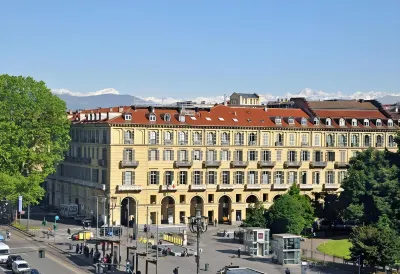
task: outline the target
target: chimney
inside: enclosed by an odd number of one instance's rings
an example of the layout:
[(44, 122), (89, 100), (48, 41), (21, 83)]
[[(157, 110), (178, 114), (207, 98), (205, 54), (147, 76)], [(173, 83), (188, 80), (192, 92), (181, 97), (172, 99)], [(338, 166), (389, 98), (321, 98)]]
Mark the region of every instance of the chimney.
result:
[(224, 106), (227, 106), (227, 97), (224, 93)]
[(264, 107), (264, 111), (267, 112), (268, 110), (268, 108), (266, 104)]
[(118, 111), (121, 113), (123, 112), (123, 108), (124, 107), (120, 106)]
[(398, 113), (398, 109), (399, 110), (397, 106), (396, 105), (395, 112)]
[(111, 107), (110, 106), (109, 111), (112, 112), (113, 108)]

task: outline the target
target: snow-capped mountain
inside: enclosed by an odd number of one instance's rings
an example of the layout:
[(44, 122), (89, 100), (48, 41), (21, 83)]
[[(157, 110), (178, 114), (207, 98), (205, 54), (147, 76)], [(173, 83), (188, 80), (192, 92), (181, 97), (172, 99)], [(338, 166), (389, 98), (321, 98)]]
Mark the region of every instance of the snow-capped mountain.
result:
[[(193, 101), (199, 103), (204, 102), (207, 104), (222, 103), (224, 100), (224, 96), (181, 98), (175, 98), (167, 97), (163, 98), (157, 97), (147, 97), (141, 98), (130, 95), (123, 95), (117, 90), (113, 88), (107, 88), (98, 91), (86, 93), (74, 92), (67, 89), (52, 89), (52, 92), (57, 95), (65, 101), (66, 101), (68, 109), (77, 109), (90, 108), (105, 107), (121, 105), (127, 105), (137, 103), (160, 104), (171, 104), (182, 101)], [(359, 91), (349, 95), (343, 93), (339, 91), (330, 93), (320, 90), (314, 90), (309, 88), (305, 88), (298, 93), (288, 93), (277, 96), (278, 95), (266, 94), (260, 94), (263, 98), (263, 102), (294, 97), (304, 97), (310, 100), (346, 99), (348, 100), (355, 99), (364, 99), (368, 100), (373, 99), (378, 99), (381, 103), (386, 104), (394, 103), (400, 101), (400, 93), (378, 92), (374, 91), (362, 92)], [(229, 100), (229, 96), (225, 99)]]

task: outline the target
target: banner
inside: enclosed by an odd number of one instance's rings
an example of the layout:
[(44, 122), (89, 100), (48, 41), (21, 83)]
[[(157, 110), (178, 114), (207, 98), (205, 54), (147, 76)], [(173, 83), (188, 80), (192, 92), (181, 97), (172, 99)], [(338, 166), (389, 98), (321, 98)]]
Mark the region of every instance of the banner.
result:
[(18, 210), (21, 214), (22, 210), (22, 196), (19, 196), (18, 201)]

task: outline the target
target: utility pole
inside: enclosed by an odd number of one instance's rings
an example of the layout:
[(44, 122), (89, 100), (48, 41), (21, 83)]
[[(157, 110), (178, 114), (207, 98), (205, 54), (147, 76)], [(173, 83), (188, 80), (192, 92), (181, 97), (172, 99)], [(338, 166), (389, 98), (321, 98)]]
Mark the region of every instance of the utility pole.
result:
[[(136, 249), (138, 246), (137, 240), (138, 238), (138, 225), (139, 227), (138, 219), (139, 221), (138, 216), (138, 208), (139, 204), (137, 200), (135, 200), (136, 209), (135, 222), (135, 229), (133, 225), (133, 235), (135, 235), (136, 243)], [(136, 227), (136, 232), (135, 230)]]
[(130, 218), (130, 207), (129, 196), (127, 199), (127, 244), (129, 241), (129, 234)]
[(99, 221), (98, 218), (99, 214), (98, 213), (99, 209), (98, 200), (98, 196), (96, 196), (96, 238), (99, 238), (99, 229), (98, 225)]
[(196, 257), (197, 263), (197, 272), (195, 273), (199, 274), (200, 272), (200, 249), (199, 245), (200, 239), (200, 233), (201, 229), (199, 221), (197, 223), (197, 259)]
[(156, 274), (158, 274), (158, 265), (159, 249), (159, 239), (158, 222), (158, 210), (156, 213), (156, 242), (157, 240), (156, 249)]
[(30, 202), (28, 205), (28, 210), (27, 225), (27, 231), (29, 232), (30, 218)]
[(149, 229), (148, 220), (149, 209), (147, 205), (146, 221), (146, 257), (148, 253), (148, 233)]

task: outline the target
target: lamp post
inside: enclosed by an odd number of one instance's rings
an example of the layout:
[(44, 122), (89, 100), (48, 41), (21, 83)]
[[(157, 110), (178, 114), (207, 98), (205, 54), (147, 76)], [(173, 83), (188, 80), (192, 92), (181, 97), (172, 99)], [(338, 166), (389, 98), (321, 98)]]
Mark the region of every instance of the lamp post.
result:
[(197, 253), (196, 257), (197, 271), (196, 273), (199, 274), (200, 272), (200, 249), (199, 245), (200, 239), (200, 234), (205, 232), (206, 230), (207, 232), (207, 217), (201, 215), (201, 211), (197, 209), (196, 212), (196, 216), (194, 216), (188, 217), (189, 228), (192, 233), (196, 233), (197, 237)]
[[(98, 219), (99, 215), (99, 197), (101, 198), (105, 198), (105, 196), (91, 196), (91, 198), (95, 197), (96, 199), (96, 238), (99, 238), (99, 229), (98, 225), (99, 221)], [(105, 212), (104, 213), (105, 215)]]
[(111, 197), (111, 201), (112, 201), (110, 205), (110, 209), (112, 210), (111, 213), (111, 222), (112, 232), (112, 236), (114, 236), (114, 223), (113, 214), (114, 210), (116, 207), (116, 203), (117, 197)]

